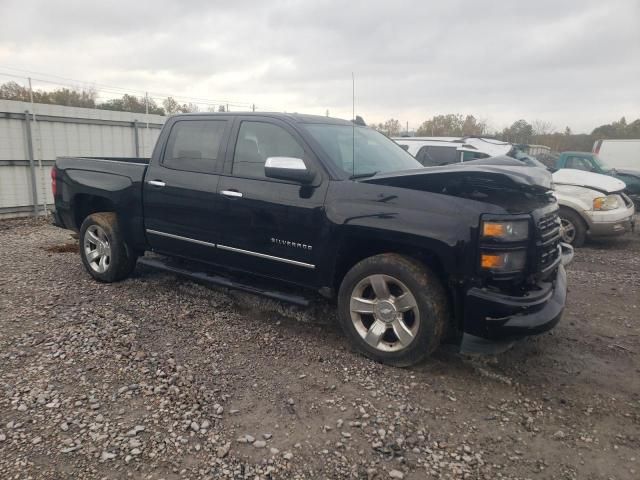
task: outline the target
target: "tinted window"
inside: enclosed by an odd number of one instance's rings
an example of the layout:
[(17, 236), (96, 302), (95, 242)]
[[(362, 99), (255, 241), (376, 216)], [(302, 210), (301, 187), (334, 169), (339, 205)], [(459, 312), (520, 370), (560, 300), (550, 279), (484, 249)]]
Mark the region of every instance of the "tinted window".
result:
[(460, 162), (460, 155), (456, 147), (444, 146), (423, 146), (417, 153), (416, 158), (423, 166), (437, 166)]
[(471, 160), (487, 158), (489, 157), (489, 155), (481, 152), (467, 151), (463, 151), (463, 161), (471, 161)]
[(172, 128), (169, 137), (163, 161), (163, 166), (174, 169), (208, 173), (216, 171), (216, 165), (218, 161), (221, 143), (224, 136), (224, 132), (227, 122), (223, 120), (201, 120), (193, 121), (177, 121)]
[(291, 134), (279, 126), (260, 122), (246, 121), (241, 124), (235, 149), (233, 165), (233, 174), (238, 176), (260, 178), (265, 178), (264, 169), (264, 164), (267, 158), (277, 156), (300, 158), (304, 158), (304, 150)]

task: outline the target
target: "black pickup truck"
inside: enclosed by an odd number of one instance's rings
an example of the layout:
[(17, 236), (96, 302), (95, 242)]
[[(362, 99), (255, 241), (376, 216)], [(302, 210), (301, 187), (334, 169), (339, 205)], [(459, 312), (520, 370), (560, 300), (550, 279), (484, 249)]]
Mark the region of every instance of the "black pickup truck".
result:
[(301, 297), (287, 293), (289, 286), (336, 300), (341, 327), (358, 350), (374, 359), (400, 367), (416, 363), (434, 350), (446, 337), (457, 339), (465, 352), (497, 351), (519, 338), (547, 331), (559, 321), (564, 308), (567, 288), (564, 266), (573, 256), (571, 248), (560, 243), (558, 210), (548, 173), (534, 169), (480, 165), (425, 168), (387, 137), (371, 129), (341, 120), (303, 114), (181, 114), (166, 121), (151, 158), (58, 158), (52, 172), (56, 225), (80, 232), (81, 259), (89, 273), (98, 281), (113, 282), (129, 276), (138, 261), (146, 265), (296, 301)]

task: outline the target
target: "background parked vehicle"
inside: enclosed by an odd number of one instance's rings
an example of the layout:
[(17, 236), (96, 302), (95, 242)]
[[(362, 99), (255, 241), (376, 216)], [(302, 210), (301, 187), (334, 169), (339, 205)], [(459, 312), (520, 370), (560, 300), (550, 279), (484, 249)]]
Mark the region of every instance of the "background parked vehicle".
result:
[(505, 155), (512, 149), (512, 145), (498, 140), (470, 137), (396, 137), (392, 139), (425, 166), (441, 166), (494, 156)]
[(564, 169), (573, 169), (596, 173), (611, 176), (622, 180), (626, 185), (625, 191), (636, 203), (640, 202), (640, 167), (636, 170), (620, 169), (612, 167), (603, 160), (597, 153), (585, 152), (564, 152), (559, 155), (555, 165), (555, 170)]
[[(576, 247), (582, 246), (586, 238), (621, 235), (634, 229), (634, 216), (635, 210), (632, 200), (625, 193), (626, 186), (624, 182), (610, 176), (567, 168), (553, 172), (554, 192), (560, 206), (561, 232), (563, 241)], [(534, 156), (523, 151), (520, 145), (515, 145), (490, 139), (470, 138), (459, 139), (449, 138), (443, 140), (400, 138), (394, 141), (407, 147), (407, 151), (419, 153), (424, 163), (446, 161), (457, 164), (529, 166), (554, 171)], [(566, 159), (574, 160), (572, 156), (563, 154), (555, 161), (558, 165)], [(471, 161), (466, 161), (467, 152), (472, 152), (478, 159)], [(504, 152), (496, 156), (494, 152)]]
[(560, 216), (562, 224), (561, 235), (564, 241), (576, 247), (581, 247), (587, 237), (597, 237), (621, 235), (634, 229), (634, 216), (635, 210), (633, 202), (624, 192), (625, 186), (624, 182), (612, 177), (589, 172), (577, 171), (570, 169), (562, 169), (553, 173), (555, 195), (560, 205)]
[(640, 171), (640, 139), (606, 139), (602, 140), (597, 140), (594, 144), (592, 151), (600, 157), (610, 168), (621, 169), (627, 169)]
[[(304, 304), (307, 298), (284, 289), (285, 283), (337, 299), (339, 320), (348, 338), (359, 351), (376, 360), (399, 366), (414, 364), (433, 351), (448, 334), (456, 336), (465, 352), (497, 351), (511, 344), (514, 339), (546, 331), (559, 321), (565, 304), (566, 288), (564, 265), (572, 259), (572, 247), (561, 243), (557, 203), (551, 192), (551, 177), (545, 170), (482, 166), (425, 168), (385, 136), (373, 130), (340, 120), (306, 115), (212, 113), (173, 116), (165, 123), (151, 159), (59, 158), (53, 171), (57, 226), (80, 231), (81, 257), (89, 273), (98, 281), (111, 282), (126, 278), (143, 252), (151, 250), (166, 257), (140, 259), (146, 266)], [(177, 257), (190, 261), (176, 263)]]

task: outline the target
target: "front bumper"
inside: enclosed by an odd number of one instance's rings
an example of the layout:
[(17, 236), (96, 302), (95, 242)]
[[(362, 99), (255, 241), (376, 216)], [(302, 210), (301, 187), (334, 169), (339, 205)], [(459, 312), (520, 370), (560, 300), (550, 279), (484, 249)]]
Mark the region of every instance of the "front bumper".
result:
[(635, 220), (634, 216), (635, 210), (633, 203), (629, 206), (609, 211), (597, 212), (588, 212), (589, 218), (589, 231), (588, 233), (590, 237), (609, 236), (620, 235), (635, 230)]
[(528, 336), (542, 333), (551, 329), (560, 321), (565, 305), (567, 290), (566, 272), (564, 266), (569, 264), (573, 258), (573, 248), (562, 243), (562, 256), (555, 277), (547, 281), (541, 281), (524, 296), (512, 296), (480, 288), (472, 288), (467, 292), (465, 300), (463, 333), (461, 353), (497, 353), (506, 349), (516, 340)]

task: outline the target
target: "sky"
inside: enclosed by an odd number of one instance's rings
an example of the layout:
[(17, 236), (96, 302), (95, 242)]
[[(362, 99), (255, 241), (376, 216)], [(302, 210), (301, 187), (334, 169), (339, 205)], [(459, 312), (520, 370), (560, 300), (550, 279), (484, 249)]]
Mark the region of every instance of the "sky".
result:
[(95, 86), (102, 100), (126, 91), (160, 97), (167, 94), (205, 103), (231, 103), (239, 111), (254, 103), (257, 110), (297, 112), (352, 118), (352, 71), (355, 78), (355, 111), (371, 124), (395, 117), (412, 130), (432, 115), (451, 113), (472, 114), (487, 121), (491, 129), (501, 129), (519, 118), (548, 121), (560, 131), (569, 125), (574, 132), (588, 132), (597, 126), (626, 116), (627, 120), (640, 117), (640, 0), (570, 0), (502, 1), (482, 0), (412, 1), (344, 0), (282, 1), (278, 0), (100, 1), (0, 0), (0, 83), (12, 80), (22, 83), (31, 75), (36, 88), (53, 88), (57, 82), (79, 87)]

